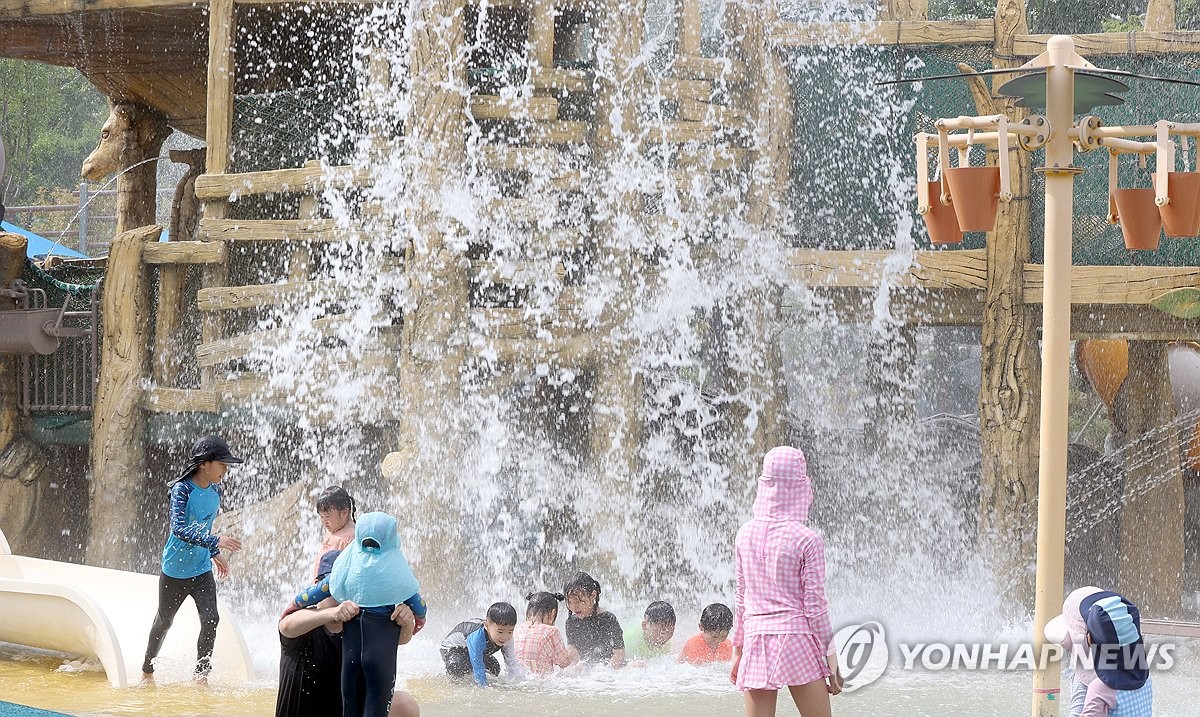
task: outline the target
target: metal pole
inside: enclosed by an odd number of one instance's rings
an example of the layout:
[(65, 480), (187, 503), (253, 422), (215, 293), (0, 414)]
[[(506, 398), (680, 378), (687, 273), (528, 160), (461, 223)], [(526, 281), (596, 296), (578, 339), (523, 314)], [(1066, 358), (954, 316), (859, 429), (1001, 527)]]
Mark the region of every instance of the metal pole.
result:
[[(1044, 627), (1049, 619), (1060, 612), (1063, 598), (1068, 427), (1067, 420), (1068, 363), (1070, 332), (1070, 285), (1074, 176), (1081, 171), (1073, 167), (1073, 146), (1067, 132), (1073, 123), (1074, 91), (1073, 71), (1067, 68), (1075, 56), (1073, 39), (1068, 36), (1054, 36), (1048, 41), (1047, 114), (1052, 130), (1046, 149), (1046, 166), (1040, 169), (1046, 176), (1045, 205), (1045, 236), (1040, 437), (1034, 633), (1035, 654), (1045, 655)], [(1058, 661), (1045, 665), (1040, 658), (1033, 678), (1032, 717), (1058, 717), (1060, 669)]]
[(79, 188), (78, 232), (80, 253), (90, 255), (88, 250), (87, 225), (88, 197), (88, 185), (87, 181), (81, 181)]

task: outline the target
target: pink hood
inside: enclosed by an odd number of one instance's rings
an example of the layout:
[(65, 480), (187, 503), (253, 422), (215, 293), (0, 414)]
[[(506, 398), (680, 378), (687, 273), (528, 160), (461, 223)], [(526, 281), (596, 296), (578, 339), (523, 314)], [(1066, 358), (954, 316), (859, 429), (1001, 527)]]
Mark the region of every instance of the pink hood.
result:
[(764, 458), (762, 474), (758, 480), (757, 493), (753, 508), (753, 518), (757, 520), (807, 522), (809, 509), (813, 501), (813, 493), (808, 475), (805, 456), (799, 449), (783, 446), (771, 449)]

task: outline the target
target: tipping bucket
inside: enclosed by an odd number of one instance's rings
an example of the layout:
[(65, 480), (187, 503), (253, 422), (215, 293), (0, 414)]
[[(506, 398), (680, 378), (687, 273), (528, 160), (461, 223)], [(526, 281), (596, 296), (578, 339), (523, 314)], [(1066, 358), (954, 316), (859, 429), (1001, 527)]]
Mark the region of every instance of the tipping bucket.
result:
[(1150, 188), (1117, 189), (1113, 193), (1120, 225), (1127, 250), (1153, 250), (1157, 249), (1162, 228), (1162, 218), (1155, 203), (1155, 190)]
[(998, 211), (1000, 186), (1000, 167), (991, 167), (962, 167), (945, 169), (944, 174), (949, 187), (953, 205), (961, 231), (993, 231)]
[(939, 197), (941, 192), (941, 181), (927, 182), (930, 200), (930, 208), (928, 212), (922, 215), (926, 223), (932, 245), (950, 245), (961, 244), (963, 237), (963, 233), (959, 226), (954, 207), (941, 204)]
[(48, 355), (54, 353), (59, 347), (60, 339), (46, 330), (54, 328), (58, 323), (61, 312), (57, 307), (46, 309), (24, 309), (0, 311), (0, 355)]
[(1165, 234), (1170, 237), (1192, 237), (1200, 234), (1200, 172), (1169, 172), (1168, 177), (1168, 204), (1159, 208)]

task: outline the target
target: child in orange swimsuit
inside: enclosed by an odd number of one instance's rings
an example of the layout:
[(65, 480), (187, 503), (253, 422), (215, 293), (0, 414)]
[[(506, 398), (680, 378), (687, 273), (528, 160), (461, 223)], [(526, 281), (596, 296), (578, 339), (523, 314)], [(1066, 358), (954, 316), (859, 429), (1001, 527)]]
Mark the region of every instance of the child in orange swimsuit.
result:
[(730, 662), (732, 655), (732, 644), (728, 637), (732, 628), (733, 618), (732, 610), (724, 604), (714, 603), (704, 608), (699, 621), (700, 632), (687, 640), (679, 656), (679, 662), (699, 665), (714, 662)]

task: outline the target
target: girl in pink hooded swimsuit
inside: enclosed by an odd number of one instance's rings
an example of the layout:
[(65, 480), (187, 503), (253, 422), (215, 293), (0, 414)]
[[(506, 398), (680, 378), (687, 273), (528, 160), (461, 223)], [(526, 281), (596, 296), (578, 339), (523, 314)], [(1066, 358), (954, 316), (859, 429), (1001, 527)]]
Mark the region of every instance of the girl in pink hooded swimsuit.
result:
[(735, 545), (736, 583), (731, 680), (744, 692), (747, 717), (774, 716), (778, 690), (787, 687), (802, 717), (830, 716), (829, 694), (839, 694), (841, 686), (825, 592), (825, 562), (823, 537), (806, 524), (813, 496), (802, 451), (789, 447), (776, 447), (766, 454), (750, 521), (739, 530)]

